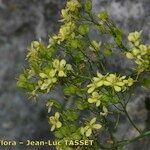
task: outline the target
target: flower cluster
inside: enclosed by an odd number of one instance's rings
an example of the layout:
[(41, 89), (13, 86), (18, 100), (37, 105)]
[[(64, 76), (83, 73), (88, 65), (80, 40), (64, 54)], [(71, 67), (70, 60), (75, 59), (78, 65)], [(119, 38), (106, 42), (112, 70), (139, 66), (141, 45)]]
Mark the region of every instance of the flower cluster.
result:
[(50, 90), (54, 83), (55, 84), (57, 81), (57, 79), (55, 75), (56, 75), (56, 71), (53, 69), (52, 69), (47, 73), (40, 73), (39, 75), (42, 79), (43, 80), (39, 80), (38, 83), (40, 87), (41, 90), (46, 90), (47, 88), (47, 92)]
[(133, 46), (131, 47), (131, 51), (126, 53), (127, 58), (132, 59), (133, 59), (138, 66), (137, 69), (138, 73), (140, 73), (146, 70), (150, 67), (150, 48), (147, 46), (143, 44), (141, 44), (140, 39), (141, 32), (136, 32), (138, 31), (131, 33), (130, 33), (128, 37), (128, 40), (133, 43)]
[(88, 88), (88, 93), (94, 93), (92, 92), (103, 86), (111, 87), (111, 88), (117, 92), (124, 91), (128, 88), (126, 87), (133, 86), (131, 85), (135, 82), (134, 81), (131, 77), (127, 78), (126, 76), (121, 76), (123, 77), (118, 76), (115, 74), (106, 74), (105, 76), (99, 73), (97, 73), (97, 77), (93, 77), (92, 83), (87, 86), (89, 89)]
[(66, 62), (63, 58), (61, 61), (57, 59), (56, 58), (53, 62), (53, 68), (54, 68), (57, 73), (58, 71), (58, 77), (66, 77), (67, 76), (66, 73), (68, 71), (72, 71), (73, 70), (71, 65), (66, 63)]
[[(107, 87), (111, 87), (113, 91), (117, 92), (124, 91), (129, 87), (133, 85), (134, 81), (131, 77), (127, 78), (126, 76), (121, 76), (123, 77), (118, 76), (115, 74), (106, 74), (105, 76), (97, 72), (97, 77), (93, 77), (93, 82), (86, 87), (88, 87), (88, 91), (86, 91), (92, 95), (88, 98), (88, 102), (91, 103), (95, 103), (97, 108), (98, 107), (101, 106), (102, 108), (102, 112), (100, 112), (100, 115), (105, 116), (107, 116), (108, 112), (108, 110), (104, 104), (108, 102), (109, 96), (107, 90), (104, 89)], [(113, 99), (112, 96), (111, 99)]]
[[(24, 89), (30, 94), (31, 98), (38, 98), (41, 94), (45, 94), (52, 90), (57, 90), (53, 88), (59, 84), (59, 88), (63, 97), (62, 101), (48, 97), (53, 95), (46, 96), (46, 107), (49, 114), (53, 113), (49, 116), (48, 120), (51, 130), (54, 134), (56, 141), (55, 143), (56, 149), (60, 150), (87, 149), (87, 142), (83, 142), (84, 140), (95, 139), (94, 144), (91, 148), (98, 149), (103, 148), (119, 148), (120, 145), (117, 144), (120, 139), (116, 140), (115, 135), (111, 136), (110, 142), (105, 141), (100, 144), (98, 139), (102, 126), (105, 133), (111, 125), (116, 124), (115, 127), (117, 127), (120, 115), (125, 114), (136, 129), (141, 133), (139, 129), (134, 125), (127, 112), (127, 105), (134, 91), (135, 90), (129, 91), (130, 88), (136, 81), (148, 87), (150, 86), (150, 78), (146, 76), (143, 72), (144, 78), (141, 75), (139, 81), (138, 78), (139, 72), (150, 71), (150, 47), (142, 43), (140, 37), (142, 32), (133, 32), (129, 34), (128, 39), (131, 45), (129, 48), (123, 43), (123, 33), (110, 18), (106, 11), (101, 11), (97, 17), (92, 12), (92, 0), (78, 1), (80, 0), (66, 0), (66, 7), (61, 12), (61, 18), (60, 22), (62, 23), (58, 33), (50, 37), (48, 46), (40, 41), (33, 41), (28, 49), (27, 59), (29, 63), (28, 69), (27, 67), (19, 77), (17, 84), (20, 87)], [(105, 61), (107, 56), (114, 56), (117, 51), (117, 55), (120, 49), (120, 55), (124, 50), (127, 57), (135, 61), (137, 65), (137, 71), (132, 71), (131, 76), (125, 76), (109, 72), (109, 68), (106, 66)], [(97, 31), (95, 37), (104, 36), (104, 38), (106, 33), (111, 38), (115, 40), (113, 41), (108, 40), (100, 42), (90, 35), (92, 30)], [(91, 76), (96, 69), (100, 69), (104, 74), (97, 72), (97, 75)], [(70, 60), (71, 64), (66, 63), (65, 57)], [(91, 80), (88, 86), (87, 84), (91, 78)], [(114, 118), (112, 122), (109, 118)], [(109, 131), (110, 136), (113, 132)], [(102, 47), (104, 51), (101, 51)], [(57, 59), (59, 58), (65, 58), (63, 59)], [(72, 64), (74, 68), (73, 71)]]
[(89, 121), (85, 127), (81, 127), (81, 134), (86, 136), (87, 137), (91, 136), (93, 128), (94, 129), (98, 129), (102, 128), (102, 125), (101, 124), (97, 124), (96, 122), (96, 118), (94, 117), (90, 122)]
[(103, 103), (105, 95), (101, 94), (100, 94), (97, 92), (93, 92), (91, 97), (89, 99), (88, 97), (88, 102), (91, 103), (95, 103), (97, 108), (98, 107), (101, 105), (102, 105), (102, 112), (100, 112), (100, 115), (105, 116), (107, 116), (108, 112), (108, 110), (104, 104)]
[(52, 125), (51, 130), (52, 132), (53, 130), (54, 132), (55, 128), (59, 128), (63, 125), (62, 124), (59, 120), (60, 115), (57, 111), (55, 114), (55, 115), (50, 117), (49, 119), (49, 123)]
[(70, 38), (74, 38), (75, 36), (75, 35), (74, 31), (76, 26), (75, 25), (75, 21), (78, 17), (77, 12), (78, 14), (78, 10), (81, 6), (81, 4), (77, 1), (79, 0), (71, 0), (69, 1), (68, 1), (65, 9), (62, 9), (61, 13), (62, 17), (62, 20), (61, 21), (65, 22), (64, 23), (61, 27), (59, 31), (58, 35), (56, 35), (50, 38), (50, 44), (52, 44), (52, 45), (56, 43), (59, 44), (65, 40), (66, 39), (72, 37)]
[(138, 46), (140, 42), (140, 38), (142, 31), (139, 32), (135, 31), (136, 32), (131, 32), (128, 36), (128, 40), (133, 43), (134, 43), (134, 45)]
[(59, 77), (65, 77), (67, 76), (67, 72), (70, 71), (72, 71), (73, 70), (71, 65), (66, 63), (67, 62), (63, 59), (61, 60), (55, 59), (52, 63), (52, 68), (49, 69), (44, 72), (40, 73), (39, 75), (41, 79), (41, 80), (38, 81), (39, 86), (41, 90), (47, 90), (48, 93), (49, 91), (52, 87), (57, 81)]
[(81, 4), (77, 1), (79, 0), (71, 0), (69, 1), (68, 1), (66, 6), (68, 7), (66, 8), (69, 12), (70, 11), (74, 12), (76, 10), (78, 10), (76, 9), (81, 7)]
[(31, 44), (31, 47), (27, 50), (29, 50), (27, 56), (27, 58), (31, 64), (34, 69), (36, 68), (38, 63), (39, 63), (39, 53), (38, 53), (41, 43), (37, 41), (33, 41)]
[(102, 95), (101, 95), (97, 92), (93, 92), (92, 95), (88, 100), (89, 103), (96, 103), (97, 108), (99, 106), (100, 106), (101, 103), (101, 99)]
[(74, 20), (76, 16), (75, 15), (75, 14), (81, 6), (81, 4), (77, 1), (79, 0), (72, 0), (68, 1), (65, 9), (62, 9), (61, 13), (63, 20), (63, 21), (67, 21)]
[(75, 37), (75, 33), (73, 32), (75, 28), (75, 23), (73, 22), (68, 22), (63, 25), (61, 27), (59, 31), (58, 35), (52, 36), (54, 37), (50, 38), (50, 42), (51, 44), (55, 44), (55, 43), (59, 44), (65, 40), (66, 39), (70, 37), (74, 38)]

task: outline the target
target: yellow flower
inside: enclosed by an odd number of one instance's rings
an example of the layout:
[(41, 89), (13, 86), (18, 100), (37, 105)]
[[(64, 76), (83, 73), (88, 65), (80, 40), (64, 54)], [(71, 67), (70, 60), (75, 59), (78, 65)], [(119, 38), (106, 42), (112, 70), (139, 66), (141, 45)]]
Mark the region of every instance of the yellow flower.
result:
[(39, 74), (39, 76), (43, 79), (44, 79), (43, 83), (40, 79), (39, 83), (41, 90), (46, 90), (46, 88), (48, 92), (50, 89), (53, 85), (53, 84), (57, 82), (57, 78), (55, 77), (56, 71), (53, 69), (51, 69), (48, 74), (42, 73)]
[(100, 112), (100, 115), (105, 116), (109, 115), (108, 114), (108, 110), (104, 105), (102, 108), (103, 112)]
[(135, 81), (130, 77), (128, 79), (128, 84), (127, 82), (128, 86), (132, 86)]
[(68, 22), (61, 26), (61, 28), (60, 28), (58, 36), (60, 41), (59, 43), (62, 42), (69, 37), (70, 39), (70, 36), (74, 36), (75, 38), (75, 34), (73, 32), (75, 28), (75, 23), (73, 21), (71, 22), (72, 21)]
[(53, 67), (54, 67), (57, 72), (58, 70), (58, 76), (61, 77), (66, 77), (67, 75), (66, 76), (66, 71), (70, 71), (69, 70), (71, 71), (72, 70), (72, 66), (70, 64), (66, 64), (66, 60), (62, 59), (62, 60), (55, 59), (53, 62)]
[(150, 63), (149, 59), (150, 51), (149, 47), (143, 44), (141, 44), (140, 39), (140, 38), (142, 31), (139, 32), (135, 31), (137, 32), (133, 32), (129, 34), (128, 39), (128, 40), (132, 42), (133, 45), (131, 49), (131, 52), (127, 52), (126, 54), (127, 58), (132, 59), (134, 60), (137, 65), (136, 71), (137, 69), (138, 74), (146, 70), (148, 70), (149, 66), (150, 68)]
[(54, 132), (55, 128), (59, 128), (63, 125), (62, 124), (59, 120), (60, 115), (57, 111), (55, 114), (55, 115), (50, 117), (49, 119), (49, 123), (52, 125), (51, 130), (52, 132), (53, 130)]
[(88, 91), (86, 92), (91, 93), (97, 88), (97, 84), (93, 82), (93, 83), (90, 84), (86, 87), (89, 87)]
[(31, 46), (31, 48), (30, 48), (28, 53), (26, 57), (29, 61), (29, 62), (33, 63), (38, 62), (39, 58), (38, 56), (38, 52), (37, 49), (36, 49)]
[(60, 44), (60, 39), (58, 35), (53, 35), (55, 36), (50, 37), (49, 41), (50, 45), (49, 43), (50, 47), (51, 45), (55, 45), (56, 43), (59, 44)]
[[(133, 42), (136, 43), (137, 46), (139, 42), (138, 42), (140, 38), (142, 31), (138, 32), (137, 31), (133, 32), (128, 35), (128, 39), (130, 42)], [(136, 42), (137, 42), (137, 43)]]
[[(118, 76), (115, 74), (106, 74), (105, 76), (99, 73), (97, 73), (97, 77), (93, 77), (93, 82), (90, 84), (86, 86), (89, 87), (88, 91), (86, 92), (91, 93), (94, 91), (98, 88), (100, 87), (107, 86), (111, 87), (117, 92), (121, 92), (119, 91), (127, 89), (127, 87), (132, 85), (133, 83), (133, 79), (131, 78), (127, 79), (129, 80), (125, 79), (126, 77), (127, 76), (121, 76), (123, 77)], [(125, 84), (125, 82), (127, 81), (128, 83), (129, 84)], [(126, 80), (126, 81), (124, 81), (124, 80)], [(126, 85), (126, 89), (125, 87)], [(91, 99), (90, 100), (91, 102)]]
[(31, 44), (31, 47), (35, 48), (39, 48), (40, 44), (41, 43), (37, 41), (33, 41)]
[(140, 48), (141, 55), (143, 55), (147, 54), (148, 50), (148, 47), (145, 45), (141, 44), (140, 46), (139, 44), (139, 50)]
[(60, 62), (58, 59), (55, 59), (53, 62), (53, 66), (56, 70), (57, 72), (58, 70), (58, 76), (62, 77), (67, 75), (65, 73), (65, 71), (64, 73), (66, 62), (63, 58)]
[(78, 1), (79, 0), (71, 0), (67, 2), (67, 7), (70, 11), (74, 11), (78, 8), (82, 6), (81, 5)]
[(130, 76), (128, 79), (124, 79), (123, 81), (125, 84), (124, 88), (123, 86), (123, 91), (127, 90), (127, 86), (128, 87), (132, 86), (135, 81), (136, 80), (133, 80)]
[(94, 76), (93, 81), (97, 82), (97, 84), (98, 86), (102, 86), (103, 85), (103, 81), (102, 81), (104, 77), (101, 73), (97, 72), (97, 77), (95, 77)]
[(46, 107), (48, 108), (48, 113), (50, 113), (53, 105), (54, 103), (55, 102), (49, 101), (46, 103)]
[(81, 127), (81, 133), (82, 135), (86, 135), (86, 137), (87, 137), (91, 136), (93, 128), (94, 129), (99, 129), (103, 126), (100, 124), (96, 124), (96, 118), (94, 117), (85, 127)]
[(61, 13), (63, 19), (68, 21), (71, 20), (71, 15), (70, 17), (69, 10), (67, 9), (63, 9), (62, 8)]
[(89, 104), (90, 103), (96, 103), (97, 108), (99, 105), (100, 107), (101, 99), (102, 96), (101, 95), (100, 96), (98, 92), (93, 92), (92, 95), (93, 96), (88, 99)]
[(121, 80), (120, 80), (119, 76), (118, 78), (115, 74), (109, 74), (109, 76), (105, 78), (107, 79), (104, 81), (104, 85), (106, 86), (110, 86), (116, 90), (114, 91), (120, 92), (122, 88), (120, 87), (124, 86), (124, 82)]
[(135, 49), (137, 48), (133, 49), (132, 53), (133, 53), (134, 56), (136, 56), (140, 54), (140, 53), (139, 49)]
[(103, 82), (104, 76), (98, 72), (97, 73), (97, 77), (93, 77), (93, 82), (90, 84), (86, 86), (89, 87), (88, 91), (86, 92), (91, 93), (95, 90), (95, 89), (100, 87), (103, 86)]
[(126, 55), (127, 58), (132, 59), (135, 57), (133, 56), (132, 53), (127, 52)]

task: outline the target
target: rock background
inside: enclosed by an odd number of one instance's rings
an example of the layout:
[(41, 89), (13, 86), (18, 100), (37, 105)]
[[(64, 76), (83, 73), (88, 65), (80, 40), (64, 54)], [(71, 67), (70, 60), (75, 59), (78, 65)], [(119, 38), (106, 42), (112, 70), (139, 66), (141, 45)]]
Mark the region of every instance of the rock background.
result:
[[(25, 64), (25, 56), (27, 52), (27, 47), (33, 39), (43, 39), (46, 43), (48, 39), (47, 36), (52, 33), (56, 32), (59, 26), (58, 19), (60, 18), (60, 14), (59, 10), (65, 5), (65, 0), (18, 0), (0, 0), (0, 139), (18, 140), (35, 139), (42, 139), (50, 137), (49, 130), (49, 126), (47, 122), (47, 116), (44, 104), (42, 100), (36, 103), (28, 100), (26, 94), (18, 89), (17, 88), (15, 79), (18, 75)], [(111, 16), (126, 33), (136, 30), (143, 30), (143, 40), (149, 43), (150, 29), (149, 31), (150, 21), (150, 1), (148, 0), (93, 0), (94, 12), (97, 12), (101, 9), (107, 9)], [(132, 103), (129, 112), (134, 112), (133, 116), (139, 119), (135, 120), (141, 128), (149, 128), (149, 125), (146, 121), (148, 117), (149, 112), (145, 107), (145, 96), (149, 94), (142, 91), (137, 93), (137, 97)], [(125, 150), (150, 150), (150, 141), (148, 138), (140, 142), (127, 146)], [(127, 136), (132, 136), (134, 131), (128, 130), (130, 125), (128, 123), (124, 123), (120, 128), (120, 132), (118, 131), (117, 133), (126, 133)], [(129, 63), (123, 63), (117, 58), (110, 61), (115, 65), (119, 63), (123, 68)], [(22, 147), (16, 147), (14, 148), (4, 148), (11, 150), (23, 150), (27, 148)], [(31, 150), (35, 150), (32, 147)], [(40, 149), (43, 150), (42, 146)], [(49, 148), (44, 148), (45, 150)]]

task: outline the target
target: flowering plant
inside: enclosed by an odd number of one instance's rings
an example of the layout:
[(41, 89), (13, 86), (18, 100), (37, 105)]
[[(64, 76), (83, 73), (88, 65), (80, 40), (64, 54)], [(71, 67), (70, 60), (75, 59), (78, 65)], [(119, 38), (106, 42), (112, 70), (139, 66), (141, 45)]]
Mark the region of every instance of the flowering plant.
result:
[[(58, 34), (51, 36), (47, 46), (40, 41), (33, 41), (27, 55), (27, 59), (29, 63), (29, 67), (23, 71), (23, 73), (18, 77), (17, 85), (27, 91), (31, 97), (37, 99), (40, 94), (44, 94), (56, 89), (57, 85), (61, 85), (64, 97), (64, 101), (61, 102), (57, 99), (51, 99), (46, 102), (46, 106), (50, 115), (49, 119), (49, 123), (57, 141), (62, 141), (67, 138), (76, 140), (91, 139), (95, 140), (91, 148), (84, 145), (55, 146), (59, 150), (86, 149), (106, 149), (115, 150), (119, 149), (125, 145), (147, 135), (150, 135), (150, 131), (144, 132), (133, 122), (127, 111), (127, 105), (134, 93), (137, 85), (150, 87), (150, 77), (142, 79), (144, 74), (149, 75), (150, 67), (150, 46), (142, 43), (141, 37), (142, 31), (138, 32), (133, 32), (128, 35), (128, 44), (124, 44), (123, 33), (110, 18), (106, 11), (101, 11), (98, 15), (92, 14), (92, 4), (91, 0), (86, 0), (85, 3), (81, 3), (77, 0), (68, 0), (65, 8), (61, 12), (61, 18), (62, 25), (59, 30)], [(114, 136), (112, 129), (119, 124), (119, 120), (115, 117), (116, 113), (119, 117), (122, 113), (126, 116), (136, 130), (139, 135), (133, 139), (121, 141)], [(128, 74), (124, 72), (124, 74), (111, 71), (107, 65), (107, 57), (113, 57), (114, 54), (123, 56), (128, 60), (132, 60), (135, 64), (134, 66)], [(92, 29), (96, 30), (98, 35), (113, 39), (113, 40), (104, 41), (94, 40), (90, 35)], [(99, 136), (103, 130), (110, 135), (103, 144)], [(110, 117), (114, 117), (116, 121), (112, 122)], [(128, 95), (130, 99), (125, 99)]]

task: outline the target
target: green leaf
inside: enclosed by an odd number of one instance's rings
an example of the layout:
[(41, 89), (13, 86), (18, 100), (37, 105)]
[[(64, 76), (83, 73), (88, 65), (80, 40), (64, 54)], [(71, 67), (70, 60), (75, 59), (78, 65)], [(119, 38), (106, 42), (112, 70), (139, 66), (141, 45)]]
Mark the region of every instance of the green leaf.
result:
[(123, 45), (122, 44), (122, 37), (119, 35), (117, 35), (117, 37), (115, 39), (116, 44), (119, 46)]
[(105, 49), (105, 54), (109, 56), (113, 55), (112, 54), (112, 49), (107, 49), (109, 48)]
[(113, 51), (112, 52), (113, 47), (112, 44), (108, 43), (105, 44), (105, 49), (104, 53), (109, 56), (111, 56)]
[(92, 1), (90, 0), (86, 0), (85, 5), (85, 11), (89, 13), (91, 12), (92, 8)]
[(63, 89), (64, 95), (66, 96), (70, 96), (74, 94), (75, 94), (76, 90), (76, 86), (75, 86), (71, 84), (71, 85), (68, 86)]
[(76, 39), (72, 40), (71, 39), (70, 44), (72, 48), (77, 48), (79, 44), (79, 41)]
[(48, 47), (47, 50), (47, 54), (46, 52), (47, 56), (46, 54), (45, 57), (51, 58), (56, 50), (56, 49), (52, 47)]
[(73, 124), (71, 124), (67, 127), (69, 128), (71, 132), (75, 132), (76, 130), (76, 126)]
[(44, 44), (40, 43), (39, 48), (39, 54), (41, 58), (44, 58), (46, 54), (46, 46), (45, 48)]
[(68, 135), (68, 134), (72, 134), (71, 133), (68, 127), (69, 126), (63, 126), (65, 127), (61, 127), (60, 130), (61, 133), (64, 137)]
[(69, 121), (73, 121), (77, 120), (78, 116), (79, 115), (75, 112), (71, 110), (66, 110), (64, 111), (63, 112), (63, 116), (65, 120)]
[(75, 125), (73, 124), (69, 124), (69, 125), (61, 127), (58, 131), (59, 131), (57, 134), (57, 135), (59, 138), (66, 137), (70, 136), (72, 133), (76, 132), (76, 128), (77, 129)]
[[(49, 107), (54, 107), (60, 109), (61, 109), (62, 106), (60, 102), (57, 102), (59, 101), (55, 99), (51, 99), (46, 102), (46, 107), (47, 105), (48, 109), (52, 109), (50, 108)], [(53, 103), (52, 106), (48, 105), (52, 103)]]
[(58, 131), (54, 131), (56, 132), (54, 133), (56, 138), (62, 139), (64, 136), (59, 129)]
[(19, 80), (25, 82), (26, 82), (27, 79), (25, 74), (21, 74), (19, 77)]
[(18, 81), (17, 80), (17, 85), (18, 87), (26, 90), (30, 92), (34, 90), (35, 84), (36, 83), (29, 82), (31, 81), (26, 78), (28, 78), (26, 73), (24, 71), (24, 73), (20, 75)]
[(76, 106), (79, 110), (83, 110), (89, 108), (89, 103), (85, 100), (80, 99), (76, 101)]
[(117, 104), (119, 101), (119, 99), (117, 95), (114, 95), (111, 100), (111, 101), (113, 104)]
[(115, 38), (115, 41), (118, 46), (121, 46), (122, 44), (122, 37), (123, 33), (122, 32), (119, 28), (115, 27), (112, 27), (112, 34), (111, 32), (112, 36), (116, 37)]
[(107, 104), (110, 102), (114, 103), (112, 104), (117, 104), (119, 100), (118, 96), (116, 95), (110, 95), (107, 91), (105, 95), (104, 94), (102, 98), (104, 103)]
[(89, 30), (89, 25), (87, 24), (83, 24), (79, 26), (79, 32), (83, 35), (84, 35), (88, 34)]
[(75, 57), (76, 62), (79, 63), (85, 60), (85, 57), (81, 51), (77, 51), (74, 57)]
[(98, 16), (101, 20), (106, 21), (108, 20), (109, 16), (107, 12), (108, 11), (103, 10), (105, 11), (101, 11), (98, 15)]
[(106, 34), (107, 32), (107, 30), (105, 26), (103, 25), (99, 25), (98, 28), (101, 33)]
[(146, 78), (145, 77), (142, 81), (142, 83), (145, 87), (150, 88), (150, 77)]
[(71, 85), (68, 86), (63, 89), (64, 94), (65, 96), (78, 95), (80, 96), (82, 94), (82, 90), (80, 89), (76, 86), (71, 84)]
[(74, 133), (71, 135), (71, 139), (74, 140), (80, 140), (81, 138), (81, 136), (79, 132), (77, 133), (78, 132)]

